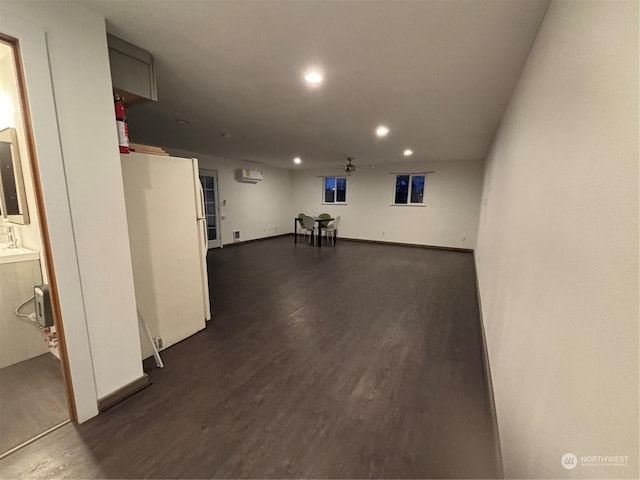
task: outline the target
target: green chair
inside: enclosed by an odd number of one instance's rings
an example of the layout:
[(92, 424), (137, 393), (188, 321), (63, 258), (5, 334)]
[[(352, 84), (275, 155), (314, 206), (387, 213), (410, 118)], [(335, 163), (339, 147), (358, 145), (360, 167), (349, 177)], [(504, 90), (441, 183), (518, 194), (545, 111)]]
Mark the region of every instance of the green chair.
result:
[(303, 213), (299, 213), (297, 217), (298, 225), (300, 230), (298, 231), (302, 234), (305, 235), (305, 234), (309, 233), (306, 229), (303, 222), (303, 218), (307, 215)]
[(319, 223), (318, 221), (320, 229), (323, 229), (327, 227), (330, 221), (331, 220), (328, 220), (332, 218), (330, 214), (326, 213), (322, 213), (317, 217), (320, 219), (327, 219), (326, 221), (322, 220)]

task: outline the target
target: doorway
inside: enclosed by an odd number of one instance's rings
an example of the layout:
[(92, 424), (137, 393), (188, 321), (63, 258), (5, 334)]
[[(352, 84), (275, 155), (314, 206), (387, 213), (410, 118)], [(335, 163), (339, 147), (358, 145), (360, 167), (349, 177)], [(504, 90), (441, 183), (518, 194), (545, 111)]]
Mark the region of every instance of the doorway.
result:
[(218, 179), (217, 170), (199, 169), (199, 176), (203, 191), (204, 201), (204, 208), (207, 226), (207, 245), (209, 249), (213, 248), (217, 248), (221, 246), (221, 232), (219, 220)]
[(68, 367), (49, 245), (41, 193), (39, 189), (39, 178), (19, 46), (16, 39), (0, 33), (0, 274), (0, 432), (0, 457), (69, 421), (75, 414), (68, 381)]

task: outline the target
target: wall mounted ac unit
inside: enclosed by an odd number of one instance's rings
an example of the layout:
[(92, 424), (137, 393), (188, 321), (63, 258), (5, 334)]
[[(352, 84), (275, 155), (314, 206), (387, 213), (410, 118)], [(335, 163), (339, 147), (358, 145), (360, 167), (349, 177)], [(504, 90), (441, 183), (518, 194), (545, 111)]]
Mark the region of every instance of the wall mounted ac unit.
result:
[(263, 172), (258, 170), (242, 169), (238, 169), (236, 172), (236, 180), (240, 182), (257, 183), (263, 180)]

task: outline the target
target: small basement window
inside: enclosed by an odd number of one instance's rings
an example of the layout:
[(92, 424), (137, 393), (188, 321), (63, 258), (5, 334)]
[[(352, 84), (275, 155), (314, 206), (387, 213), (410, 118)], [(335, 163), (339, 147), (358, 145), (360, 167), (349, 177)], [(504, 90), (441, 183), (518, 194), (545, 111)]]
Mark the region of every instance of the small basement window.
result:
[(394, 201), (394, 205), (417, 205), (424, 204), (425, 175), (400, 174), (396, 176)]
[(347, 181), (346, 177), (323, 177), (323, 203), (340, 204), (346, 204), (346, 193)]

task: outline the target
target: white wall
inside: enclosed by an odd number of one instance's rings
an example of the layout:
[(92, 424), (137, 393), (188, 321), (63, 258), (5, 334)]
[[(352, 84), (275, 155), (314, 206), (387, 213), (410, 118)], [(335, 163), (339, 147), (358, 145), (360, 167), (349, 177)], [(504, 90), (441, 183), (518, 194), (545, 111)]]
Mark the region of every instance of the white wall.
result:
[[(347, 179), (347, 205), (322, 204), (324, 189), (322, 175), (340, 175), (340, 171), (330, 172), (323, 170), (301, 170), (293, 173), (293, 196), (290, 212), (291, 218), (301, 212), (314, 216), (324, 212), (342, 217), (338, 235), (350, 238), (472, 249), (475, 245), (482, 180), (482, 161), (421, 162), (417, 161), (378, 166), (372, 170), (360, 169)], [(389, 172), (423, 172), (432, 170), (437, 173), (426, 175), (424, 207), (404, 206), (392, 206), (395, 188), (395, 176)]]
[[(69, 262), (77, 262), (81, 284), (64, 283), (60, 288), (61, 297), (71, 293), (62, 289), (79, 289), (82, 296), (95, 382), (95, 395), (100, 399), (142, 375), (135, 302), (121, 172), (114, 118), (104, 20), (98, 15), (70, 2), (18, 2), (2, 0), (2, 9), (45, 31), (47, 36), (47, 43), (62, 153), (76, 252), (76, 259), (55, 255), (64, 249), (54, 246), (54, 264), (63, 276), (73, 267)], [(63, 308), (63, 320), (69, 337), (69, 325), (77, 325), (77, 318)], [(56, 151), (39, 151), (38, 159), (41, 164), (55, 157)], [(55, 186), (45, 183), (48, 174), (42, 179), (46, 202), (56, 196), (49, 190)], [(91, 382), (76, 377), (73, 388), (89, 389)], [(59, 207), (50, 201), (47, 205), (48, 217)], [(55, 225), (52, 233), (52, 243), (56, 243), (55, 233), (66, 234)], [(34, 111), (34, 123), (38, 122), (39, 111)], [(36, 135), (36, 149), (40, 149)]]
[[(487, 162), (476, 256), (483, 312), (505, 470), (507, 478), (638, 478), (638, 19), (638, 4), (634, 1), (553, 1), (513, 96)], [(572, 471), (561, 468), (560, 457), (566, 453), (582, 455), (629, 455), (628, 467), (577, 467)]]
[[(198, 158), (200, 168), (218, 171), (220, 214), (224, 217), (219, 224), (222, 229), (222, 240), (224, 245), (233, 243), (233, 230), (241, 230), (241, 241), (256, 239), (293, 232), (293, 217), (290, 210), (291, 198), (291, 174), (289, 170), (248, 162), (223, 158), (205, 154), (188, 152), (172, 149), (167, 149), (172, 155)], [(237, 182), (235, 178), (235, 169), (246, 168), (263, 171), (264, 179), (256, 184)], [(222, 205), (226, 199), (226, 206)]]

